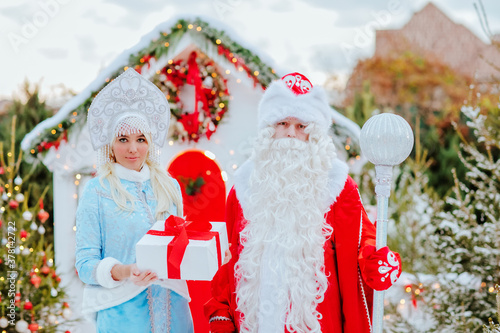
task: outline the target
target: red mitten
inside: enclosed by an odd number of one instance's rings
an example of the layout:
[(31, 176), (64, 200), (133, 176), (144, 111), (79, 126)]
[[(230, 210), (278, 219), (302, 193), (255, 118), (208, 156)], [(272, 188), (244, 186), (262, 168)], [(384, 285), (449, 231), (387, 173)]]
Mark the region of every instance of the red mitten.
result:
[(398, 253), (390, 251), (387, 246), (375, 251), (376, 247), (370, 245), (365, 247), (359, 261), (363, 277), (367, 284), (372, 288), (379, 291), (386, 290), (394, 284), (401, 274), (401, 260)]
[(233, 320), (222, 320), (214, 318), (215, 319), (210, 321), (210, 332), (215, 333), (231, 333), (236, 332), (236, 329), (232, 321)]

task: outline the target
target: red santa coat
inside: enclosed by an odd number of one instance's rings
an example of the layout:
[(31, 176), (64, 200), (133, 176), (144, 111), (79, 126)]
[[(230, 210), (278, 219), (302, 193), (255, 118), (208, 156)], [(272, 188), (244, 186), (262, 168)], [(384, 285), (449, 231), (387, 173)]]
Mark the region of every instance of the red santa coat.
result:
[[(347, 174), (347, 169), (343, 168), (344, 172), (336, 176), (336, 180), (332, 182), (333, 201), (325, 218), (333, 228), (333, 233), (331, 238), (325, 242), (324, 251), (325, 271), (329, 281), (329, 286), (325, 294), (324, 301), (318, 305), (318, 311), (324, 316), (320, 321), (323, 333), (335, 333), (339, 332), (352, 333), (370, 333), (373, 291), (364, 281), (359, 264), (359, 258), (365, 246), (370, 245), (374, 246), (376, 234), (375, 226), (368, 218), (361, 201), (357, 185)], [(231, 189), (227, 201), (226, 220), (231, 241), (231, 249), (232, 258), (227, 264), (222, 266), (214, 278), (212, 284), (212, 298), (205, 304), (205, 315), (210, 319), (217, 317), (231, 318), (235, 326), (234, 331), (239, 332), (240, 320), (240, 314), (237, 310), (235, 287), (234, 266), (238, 260), (242, 247), (240, 243), (239, 234), (243, 229), (245, 222), (242, 206), (236, 192), (242, 193), (235, 184), (236, 188)], [(220, 332), (228, 332), (227, 327)], [(344, 179), (343, 183), (338, 181)]]

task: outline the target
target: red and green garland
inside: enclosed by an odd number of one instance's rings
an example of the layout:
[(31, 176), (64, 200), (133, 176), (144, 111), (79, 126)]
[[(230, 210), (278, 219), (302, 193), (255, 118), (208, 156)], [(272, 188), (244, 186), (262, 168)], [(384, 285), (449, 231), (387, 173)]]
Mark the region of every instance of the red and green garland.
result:
[[(278, 78), (274, 70), (263, 62), (258, 56), (235, 41), (224, 32), (212, 27), (206, 22), (198, 18), (193, 20), (180, 19), (168, 31), (164, 31), (145, 48), (129, 57), (128, 66), (117, 68), (115, 72), (110, 75), (98, 90), (94, 91), (83, 103), (66, 116), (66, 118), (52, 128), (49, 128), (38, 134), (38, 139), (33, 141), (29, 149), (31, 156), (35, 157), (44, 153), (53, 146), (57, 149), (60, 143), (65, 140), (69, 130), (76, 122), (83, 126), (86, 119), (87, 111), (93, 99), (104, 86), (125, 71), (128, 67), (132, 67), (139, 71), (153, 58), (158, 59), (169, 53), (169, 49), (179, 41), (185, 33), (193, 34), (196, 38), (200, 37), (216, 45), (218, 49), (218, 53), (223, 56), (235, 66), (236, 70), (245, 72), (249, 78), (253, 81), (255, 86), (260, 85), (263, 89), (274, 80)], [(173, 108), (172, 113), (184, 128), (189, 127), (187, 140), (195, 141), (204, 136), (210, 137), (222, 118), (223, 114), (227, 111), (227, 101), (230, 96), (217, 96), (225, 106), (219, 110), (208, 106), (209, 112), (201, 112), (204, 120), (210, 118), (213, 126), (209, 124), (203, 125), (198, 124), (198, 131), (196, 131), (196, 120), (192, 116), (184, 116)], [(212, 73), (216, 73), (218, 78), (222, 78), (214, 67), (213, 71), (208, 64), (200, 63), (201, 68), (206, 67)], [(174, 138), (184, 138), (186, 133), (179, 131), (174, 131)], [(226, 93), (225, 83), (216, 88), (219, 92)], [(169, 99), (175, 98), (178, 93), (178, 88)], [(219, 105), (213, 98), (214, 106)], [(182, 78), (182, 73), (178, 73), (178, 77)], [(199, 58), (203, 55), (198, 54), (197, 63)], [(196, 134), (196, 139), (190, 134)], [(213, 83), (217, 86), (217, 79)], [(176, 110), (182, 110), (181, 106)], [(206, 103), (210, 103), (209, 98)], [(216, 115), (222, 111), (222, 114)]]
[[(217, 70), (215, 63), (204, 54), (193, 51), (187, 60), (169, 61), (169, 64), (165, 67), (154, 77), (153, 81), (166, 95), (169, 102), (172, 115), (176, 118), (176, 122), (173, 127), (173, 138), (185, 141), (192, 141), (197, 142), (201, 137), (206, 136), (208, 140), (216, 130), (218, 125), (222, 119), (227, 110), (229, 99), (229, 93), (227, 87), (227, 81)], [(195, 90), (195, 110), (186, 110), (178, 94), (186, 84), (193, 85)]]
[(62, 131), (62, 133), (55, 140), (47, 142), (43, 141), (38, 144), (36, 148), (37, 153), (38, 152), (42, 152), (48, 150), (52, 147), (54, 146), (57, 150), (62, 142), (67, 142), (67, 131), (66, 129)]

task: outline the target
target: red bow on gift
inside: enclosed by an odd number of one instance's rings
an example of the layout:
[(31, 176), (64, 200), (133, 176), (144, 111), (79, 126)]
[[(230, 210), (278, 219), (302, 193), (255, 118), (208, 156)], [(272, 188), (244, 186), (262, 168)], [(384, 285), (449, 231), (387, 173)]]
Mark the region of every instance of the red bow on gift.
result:
[(189, 240), (203, 240), (208, 241), (215, 237), (217, 248), (218, 266), (220, 267), (222, 262), (219, 232), (210, 231), (212, 227), (209, 222), (202, 222), (194, 223), (190, 221), (188, 222), (179, 217), (171, 215), (166, 219), (163, 231), (159, 230), (149, 230), (147, 234), (158, 236), (175, 236), (168, 245), (167, 250), (167, 259), (168, 279), (180, 279), (181, 277), (180, 266), (184, 256), (185, 251), (189, 243)]

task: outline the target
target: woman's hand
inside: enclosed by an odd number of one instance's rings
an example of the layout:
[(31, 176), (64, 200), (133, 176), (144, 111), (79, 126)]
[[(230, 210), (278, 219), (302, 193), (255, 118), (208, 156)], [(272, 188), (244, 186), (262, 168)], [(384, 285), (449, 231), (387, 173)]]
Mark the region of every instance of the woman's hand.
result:
[(132, 264), (130, 270), (131, 268), (131, 271), (130, 278), (133, 283), (140, 286), (146, 286), (153, 282), (158, 280), (157, 274), (151, 271), (152, 270), (141, 271), (138, 269), (136, 264)]
[(136, 264), (125, 265), (117, 264), (111, 270), (111, 274), (114, 280), (119, 281), (129, 278), (135, 285), (145, 286), (157, 280), (158, 280), (157, 274), (151, 271), (152, 270), (141, 271), (138, 269)]

